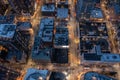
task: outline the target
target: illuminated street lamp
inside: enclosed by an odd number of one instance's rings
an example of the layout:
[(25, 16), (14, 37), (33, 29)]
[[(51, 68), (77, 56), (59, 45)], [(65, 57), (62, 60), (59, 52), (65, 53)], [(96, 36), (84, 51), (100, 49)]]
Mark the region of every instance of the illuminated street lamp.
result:
[(110, 17), (111, 16), (107, 15), (106, 18), (109, 19)]
[(80, 41), (79, 38), (75, 38), (75, 40), (74, 40), (77, 45)]

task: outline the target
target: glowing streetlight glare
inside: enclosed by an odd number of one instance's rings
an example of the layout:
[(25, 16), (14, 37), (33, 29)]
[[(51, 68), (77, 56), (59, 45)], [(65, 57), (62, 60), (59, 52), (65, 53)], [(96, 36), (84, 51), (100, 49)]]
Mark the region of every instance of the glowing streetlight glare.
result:
[(102, 4), (102, 8), (103, 7), (106, 5)]
[(68, 73), (64, 71), (63, 71), (63, 75), (64, 73), (67, 77)]
[(77, 44), (80, 42), (79, 38), (77, 38), (73, 41)]
[(43, 80), (43, 78), (41, 77), (39, 77), (39, 80)]
[(62, 46), (62, 48), (69, 48), (69, 46)]
[(69, 80), (70, 76), (69, 74), (67, 77), (66, 75), (66, 79)]
[(108, 20), (110, 17), (110, 16), (106, 16)]
[(35, 10), (37, 9), (37, 4), (36, 2), (34, 6)]

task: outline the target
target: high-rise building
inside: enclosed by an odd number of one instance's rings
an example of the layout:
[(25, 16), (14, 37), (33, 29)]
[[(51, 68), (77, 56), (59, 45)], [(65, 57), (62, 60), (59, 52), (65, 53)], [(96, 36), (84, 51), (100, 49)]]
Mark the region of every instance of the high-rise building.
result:
[(34, 12), (34, 6), (35, 0), (8, 0), (9, 3), (13, 9), (16, 13), (30, 13), (31, 16)]
[(28, 47), (27, 42), (29, 41), (26, 41), (27, 39), (25, 35), (23, 37), (23, 35), (20, 30), (21, 29), (17, 29), (16, 25), (12, 24), (0, 24), (0, 45), (1, 45), (8, 48), (10, 50), (21, 50), (27, 52), (28, 51)]
[[(27, 53), (29, 52), (29, 48), (28, 44), (29, 42), (28, 38), (29, 39), (27, 35), (25, 35), (25, 32), (23, 35), (21, 29), (17, 28), (21, 25), (17, 26), (19, 25), (16, 26), (15, 24), (0, 24), (0, 59), (2, 59), (2, 61), (6, 60), (10, 62), (18, 61), (23, 63), (24, 62), (26, 61), (24, 60), (27, 55)], [(23, 57), (25, 58), (22, 58)]]

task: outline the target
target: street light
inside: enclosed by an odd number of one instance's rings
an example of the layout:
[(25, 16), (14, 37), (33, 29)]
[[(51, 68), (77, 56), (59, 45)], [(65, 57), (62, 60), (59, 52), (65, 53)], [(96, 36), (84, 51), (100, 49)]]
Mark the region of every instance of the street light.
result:
[(39, 80), (43, 80), (43, 78), (41, 77), (39, 77)]
[(65, 71), (63, 71), (63, 75), (64, 73), (67, 77), (68, 73)]
[(80, 41), (79, 38), (75, 38), (75, 40), (74, 40), (77, 45)]

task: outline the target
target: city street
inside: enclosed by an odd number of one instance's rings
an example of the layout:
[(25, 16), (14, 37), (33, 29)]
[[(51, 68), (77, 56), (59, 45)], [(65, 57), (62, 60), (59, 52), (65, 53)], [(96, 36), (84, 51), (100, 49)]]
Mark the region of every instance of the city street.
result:
[[(107, 14), (107, 13), (111, 13), (111, 10), (106, 10), (105, 6), (106, 8), (106, 6), (104, 2), (106, 1), (102, 1), (101, 6), (102, 9), (104, 14), (105, 14), (105, 19), (108, 31), (109, 38), (111, 50), (111, 52), (116, 53), (120, 54), (119, 53), (119, 48), (118, 47), (119, 43), (118, 45), (115, 38), (115, 33), (114, 29), (113, 29), (115, 24), (111, 22), (113, 21), (110, 20), (111, 14)], [(118, 79), (120, 80), (120, 70), (119, 72), (120, 67), (119, 63), (115, 65), (113, 65), (113, 66), (116, 71), (117, 71), (118, 75)]]
[(71, 3), (70, 7), (70, 11), (71, 15), (70, 13), (71, 17), (70, 15), (70, 21), (67, 23), (69, 24), (68, 27), (69, 32), (70, 44), (70, 49), (69, 47), (70, 52), (69, 55), (70, 53), (69, 60), (69, 61), (72, 67), (73, 66), (78, 65), (80, 63), (79, 60), (80, 62), (78, 50), (77, 49), (79, 45), (79, 38), (78, 34), (80, 33), (77, 33), (78, 31), (77, 32), (78, 28), (77, 30), (78, 26), (79, 26), (77, 21), (76, 20), (75, 6), (75, 3)]
[(114, 26), (112, 22), (111, 20), (110, 22), (110, 16), (112, 15), (108, 14), (107, 15), (107, 11), (108, 13), (112, 13), (110, 12), (107, 10), (106, 10), (105, 6), (104, 1), (102, 1), (101, 6), (101, 8), (105, 16), (106, 26), (107, 24), (108, 33), (110, 45), (111, 52), (116, 53), (118, 53), (119, 52), (118, 47), (118, 45), (115, 39), (115, 35), (114, 31), (113, 27), (114, 29)]

